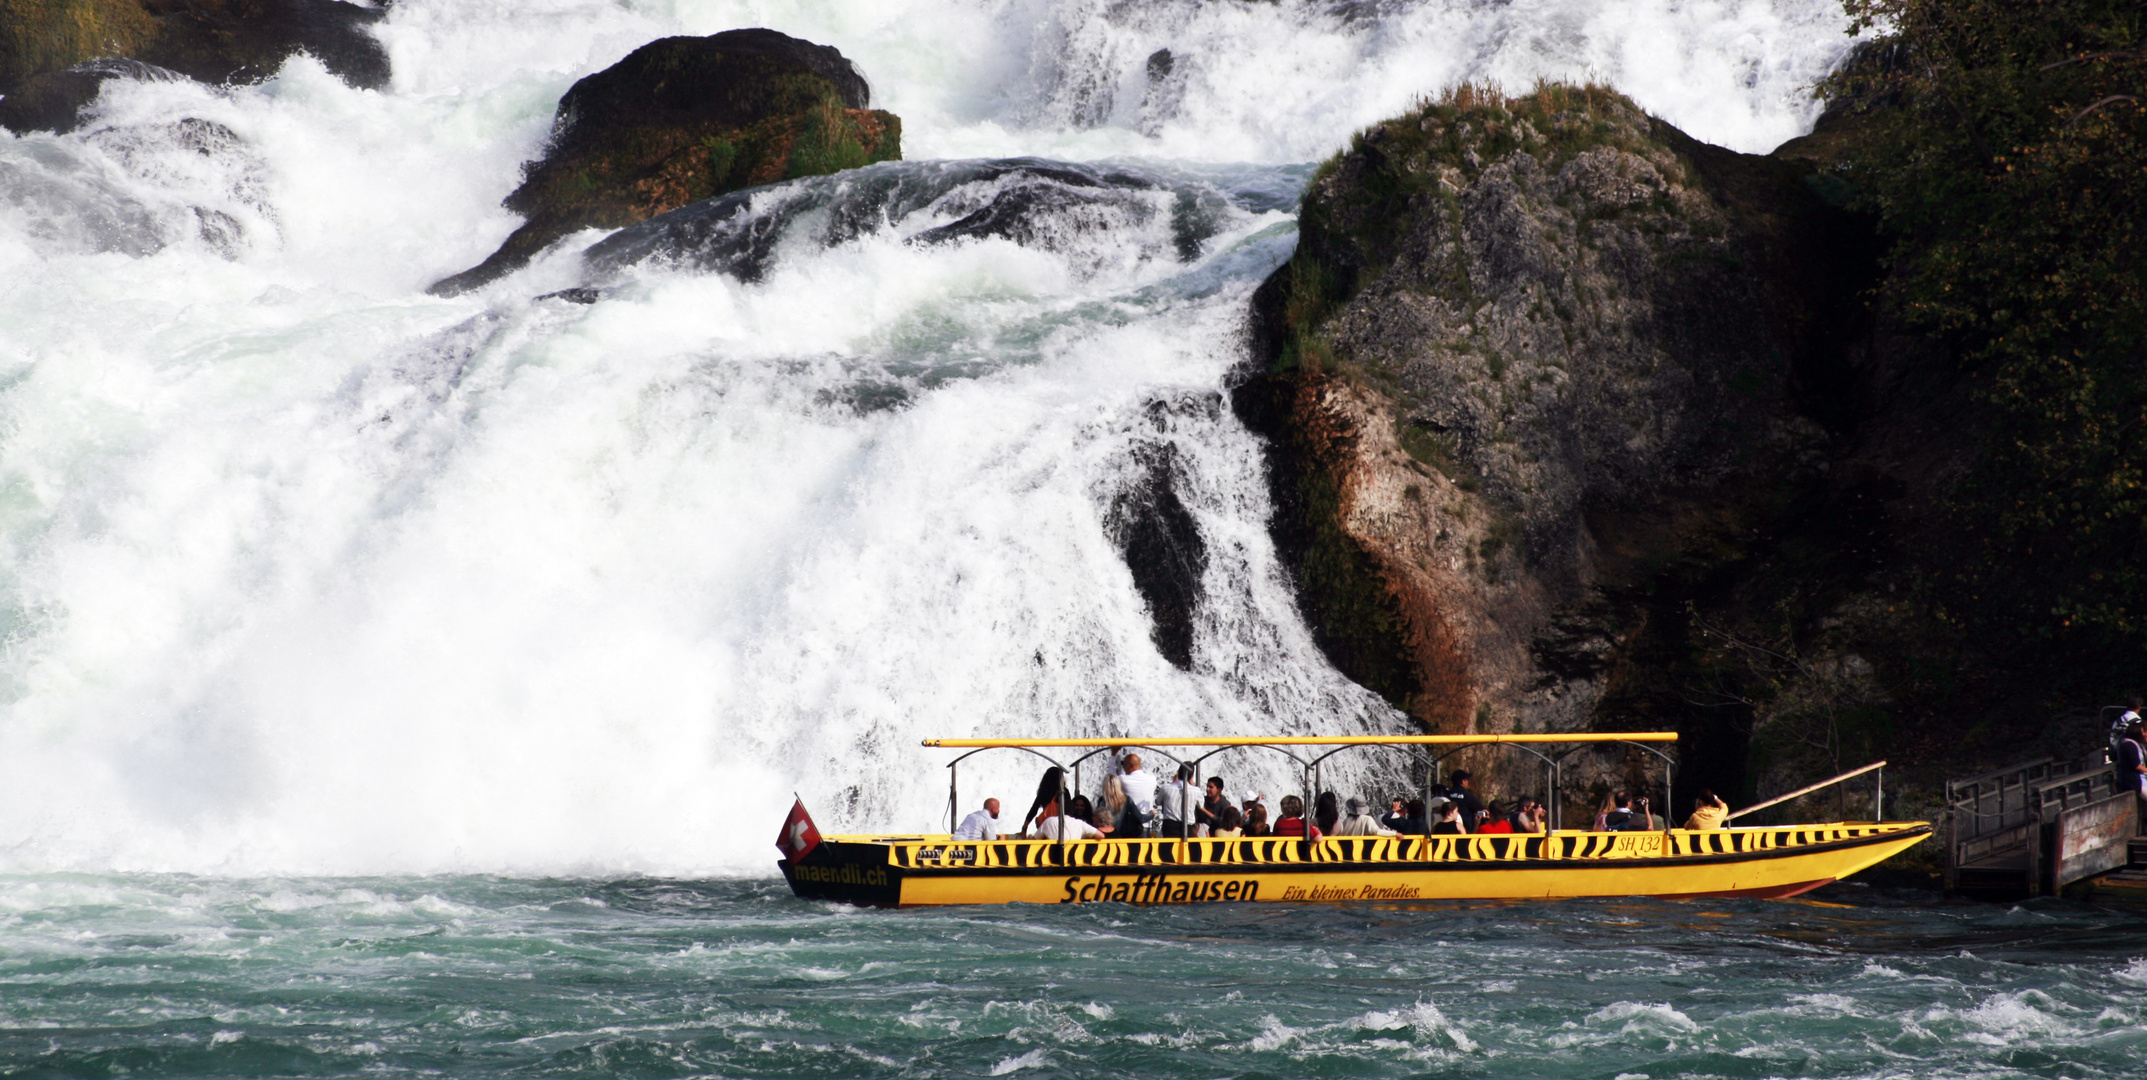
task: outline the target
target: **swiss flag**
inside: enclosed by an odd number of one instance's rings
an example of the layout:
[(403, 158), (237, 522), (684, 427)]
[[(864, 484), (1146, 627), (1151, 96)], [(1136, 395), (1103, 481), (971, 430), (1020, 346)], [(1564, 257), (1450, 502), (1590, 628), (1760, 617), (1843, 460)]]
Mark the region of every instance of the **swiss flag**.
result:
[(798, 798), (786, 819), (777, 840), (778, 847), (793, 862), (800, 862), (816, 847), (821, 843), (822, 837), (802, 802), (802, 798)]

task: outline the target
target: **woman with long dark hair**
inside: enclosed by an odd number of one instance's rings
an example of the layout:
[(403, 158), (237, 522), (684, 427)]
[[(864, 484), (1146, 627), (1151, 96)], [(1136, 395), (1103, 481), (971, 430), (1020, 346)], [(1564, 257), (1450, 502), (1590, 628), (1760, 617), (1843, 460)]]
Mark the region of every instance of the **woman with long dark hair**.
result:
[(1056, 765), (1046, 769), (1040, 781), (1036, 797), (1022, 821), (1021, 832), (1026, 832), (1031, 821), (1048, 805), (1061, 796), (1064, 789), (1064, 770)]

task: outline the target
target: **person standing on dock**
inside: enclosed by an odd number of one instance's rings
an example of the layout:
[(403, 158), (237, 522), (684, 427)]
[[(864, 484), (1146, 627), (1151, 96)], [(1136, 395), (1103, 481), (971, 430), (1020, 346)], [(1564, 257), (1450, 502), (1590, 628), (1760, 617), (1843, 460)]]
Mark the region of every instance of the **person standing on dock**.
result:
[(2147, 832), (2147, 802), (2147, 741), (2143, 741), (2141, 720), (2136, 707), (2123, 713), (2117, 723), (2121, 736), (2118, 744), (2116, 761), (2119, 787), (2127, 787), (2134, 792), (2136, 808), (2136, 832)]

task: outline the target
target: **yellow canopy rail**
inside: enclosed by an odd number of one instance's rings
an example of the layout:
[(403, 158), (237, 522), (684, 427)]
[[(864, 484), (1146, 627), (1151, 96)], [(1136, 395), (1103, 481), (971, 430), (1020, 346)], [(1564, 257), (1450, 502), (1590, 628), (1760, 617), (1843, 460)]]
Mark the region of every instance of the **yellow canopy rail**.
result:
[[(1016, 749), (1042, 758), (1063, 771), (1070, 767), (1078, 791), (1081, 763), (1112, 748), (1152, 750), (1179, 763), (1197, 766), (1209, 755), (1230, 748), (1268, 749), (1283, 754), (1304, 770), (1304, 797), (1308, 812), (1319, 787), (1319, 770), (1325, 759), (1352, 747), (1454, 747), (1449, 752), (1428, 758), (1425, 778), (1427, 802), (1436, 776), (1432, 768), (1463, 747), (1492, 744), (1512, 745), (1545, 763), (1549, 788), (1545, 791), (1554, 829), (1562, 826), (1558, 758), (1531, 749), (1529, 744), (1625, 743), (1653, 755), (1663, 761), (1665, 803), (1669, 801), (1674, 778), (1674, 761), (1669, 754), (1644, 744), (1678, 742), (1676, 732), (1570, 733), (1454, 735), (1238, 736), (1043, 738), (951, 738), (922, 740), (925, 747), (967, 750), (949, 763), (950, 781), (948, 808), (950, 833), (959, 819), (958, 765), (969, 756), (989, 749)], [(1069, 763), (1061, 763), (1041, 750), (1088, 749)], [(1287, 747), (1335, 747), (1308, 760)], [(1160, 747), (1207, 750), (1189, 759), (1164, 751)], [(1182, 807), (1177, 821), (1186, 821), (1188, 807)], [(1062, 778), (1059, 799), (1067, 798)]]
[(1143, 746), (1214, 747), (1277, 745), (1458, 745), (1504, 743), (1675, 742), (1680, 738), (1675, 732), (1636, 732), (1632, 733), (1593, 733), (1470, 735), (1316, 736), (1201, 736), (1181, 738), (1147, 738), (1125, 737), (1064, 739), (925, 739), (922, 746), (945, 748), (1045, 748)]

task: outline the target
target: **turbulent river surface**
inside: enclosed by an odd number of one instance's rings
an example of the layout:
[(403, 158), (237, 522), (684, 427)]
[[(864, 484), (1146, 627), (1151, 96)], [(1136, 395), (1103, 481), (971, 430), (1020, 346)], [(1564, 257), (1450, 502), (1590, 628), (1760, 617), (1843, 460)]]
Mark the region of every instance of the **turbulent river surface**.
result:
[(2147, 1048), (2147, 919), (2057, 902), (1956, 906), (1842, 886), (1813, 901), (1605, 901), (1412, 907), (1081, 906), (866, 913), (793, 900), (779, 882), (589, 881), (489, 878), (254, 880), (69, 875), (0, 881), (0, 1076), (251, 1076), (320, 1074), (579, 1077), (1578, 1077), (2136, 1077)]
[[(772, 882), (773, 832), (796, 791), (831, 831), (943, 821), (944, 762), (916, 745), (926, 736), (1397, 731), (1404, 719), (1332, 670), (1312, 646), (1268, 537), (1260, 447), (1226, 407), (1250, 290), (1291, 252), (1301, 186), (1352, 131), (1461, 81), (1601, 80), (1703, 139), (1760, 153), (1810, 126), (1810, 87), (1851, 45), (1832, 0), (877, 0), (867, 3), (606, 0), (398, 0), (377, 27), (395, 74), (382, 91), (355, 91), (303, 56), (257, 86), (113, 82), (82, 132), (0, 137), (0, 1076), (379, 1074), (817, 1075), (2091, 1076), (2139, 1071), (2147, 980), (2136, 919), (2057, 904), (1987, 909), (1838, 888), (1829, 903), (1581, 903), (1405, 909), (1041, 909), (867, 914), (796, 902)], [(437, 299), (424, 287), (483, 259), (518, 223), (501, 207), (568, 87), (655, 37), (763, 25), (844, 50), (904, 124), (904, 161), (724, 199), (609, 236), (588, 232), (475, 294)], [(963, 770), (964, 801), (1032, 789), (1029, 767), (979, 758)], [(1178, 570), (1165, 606), (1130, 571), (1127, 550), (1163, 540)], [(1251, 757), (1217, 760), (1239, 792), (1282, 789)]]

